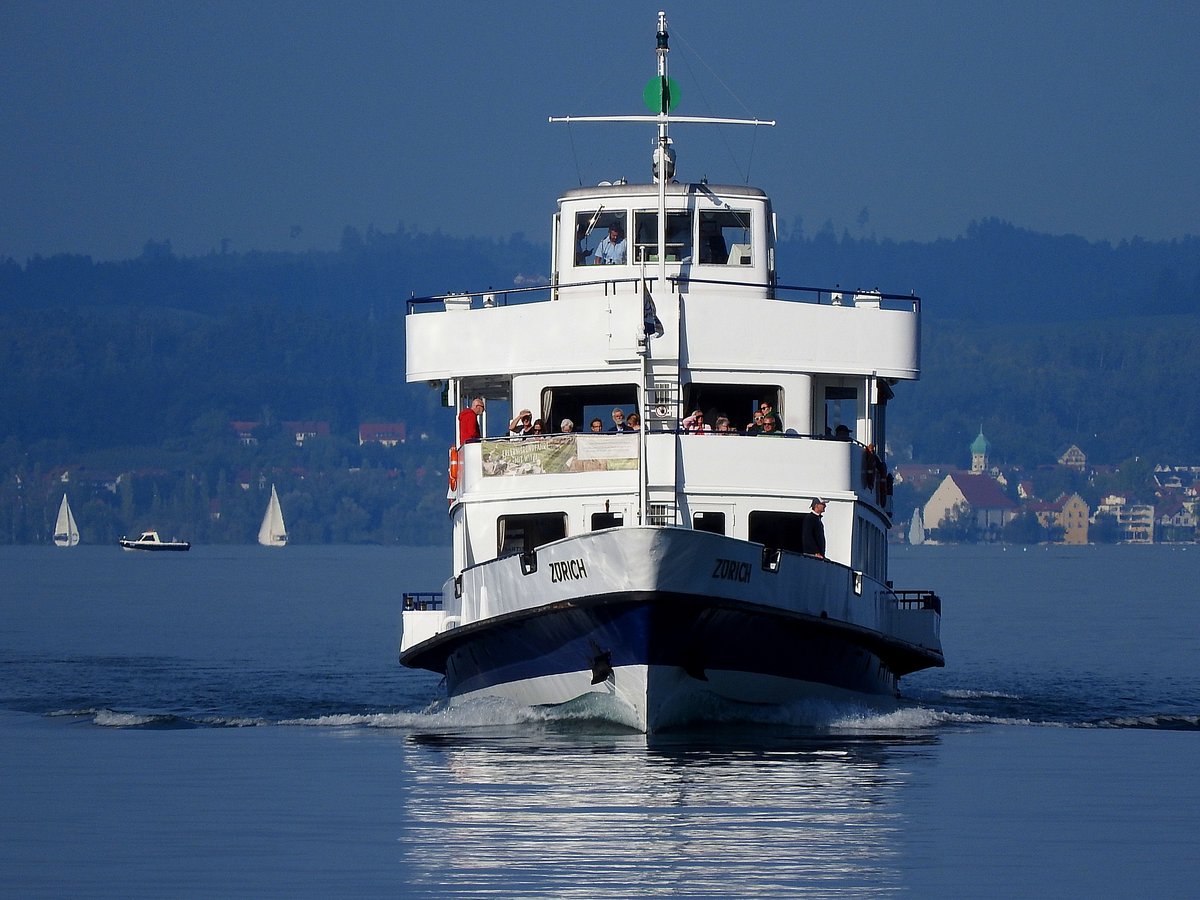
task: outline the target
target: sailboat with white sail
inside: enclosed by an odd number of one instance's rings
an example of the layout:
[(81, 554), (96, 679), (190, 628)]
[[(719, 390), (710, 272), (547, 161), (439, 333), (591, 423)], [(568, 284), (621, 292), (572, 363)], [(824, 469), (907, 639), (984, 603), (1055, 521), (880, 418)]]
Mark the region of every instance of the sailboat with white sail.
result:
[(919, 545), (924, 543), (925, 539), (925, 531), (920, 506), (914, 509), (910, 522), (908, 540), (910, 545)]
[(58, 513), (53, 539), (56, 546), (63, 547), (73, 547), (79, 544), (80, 536), (77, 524), (65, 493), (64, 493)]
[(270, 500), (258, 534), (258, 543), (263, 546), (272, 547), (282, 547), (286, 545), (288, 540), (282, 512), (275, 486), (272, 483)]

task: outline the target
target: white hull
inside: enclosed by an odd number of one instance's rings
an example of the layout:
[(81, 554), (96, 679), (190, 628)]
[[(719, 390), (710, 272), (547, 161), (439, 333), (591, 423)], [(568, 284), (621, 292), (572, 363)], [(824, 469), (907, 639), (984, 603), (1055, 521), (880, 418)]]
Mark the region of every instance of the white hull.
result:
[(908, 604), (885, 587), (837, 564), (784, 552), (773, 565), (759, 545), (684, 529), (628, 527), (562, 540), (525, 555), (502, 558), (463, 572), (458, 599), (451, 584), (445, 608), (405, 611), (402, 662), (444, 672), (452, 703), (496, 697), (531, 707), (578, 704), (580, 714), (607, 719), (646, 732), (713, 720), (775, 721), (779, 707), (814, 699), (885, 705), (894, 701), (899, 675), (940, 662), (936, 597)]
[(118, 543), (125, 551), (156, 552), (185, 552), (190, 550), (190, 542), (177, 540), (163, 541), (156, 531), (143, 532), (137, 539), (121, 538)]
[(705, 723), (791, 724), (787, 711), (813, 701), (845, 707), (896, 708), (896, 699), (890, 695), (868, 695), (815, 682), (744, 673), (707, 671), (707, 681), (698, 681), (676, 666), (617, 666), (611, 678), (598, 685), (591, 684), (591, 670), (508, 683), (483, 691), (465, 693), (451, 699), (452, 708), (497, 697), (522, 707), (553, 708), (565, 717), (607, 721), (649, 734)]

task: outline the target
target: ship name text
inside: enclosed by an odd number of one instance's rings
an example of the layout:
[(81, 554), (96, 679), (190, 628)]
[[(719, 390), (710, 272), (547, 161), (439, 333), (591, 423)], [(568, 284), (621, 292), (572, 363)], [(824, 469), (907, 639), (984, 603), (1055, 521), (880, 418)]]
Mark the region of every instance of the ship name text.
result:
[(553, 583), (585, 579), (587, 575), (586, 568), (582, 559), (573, 559), (564, 561), (555, 561), (550, 563), (551, 579)]
[(718, 558), (715, 563), (711, 578), (734, 581), (742, 583), (750, 583), (752, 566), (749, 562)]

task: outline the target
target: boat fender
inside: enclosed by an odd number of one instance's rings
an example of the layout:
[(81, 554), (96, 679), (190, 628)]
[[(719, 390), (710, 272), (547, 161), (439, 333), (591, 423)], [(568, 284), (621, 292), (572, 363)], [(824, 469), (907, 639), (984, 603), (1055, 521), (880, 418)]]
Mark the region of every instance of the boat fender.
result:
[(449, 451), (449, 457), (448, 478), (450, 491), (457, 491), (459, 475), (459, 468), (460, 464), (459, 455), (459, 451), (456, 446), (452, 446)]

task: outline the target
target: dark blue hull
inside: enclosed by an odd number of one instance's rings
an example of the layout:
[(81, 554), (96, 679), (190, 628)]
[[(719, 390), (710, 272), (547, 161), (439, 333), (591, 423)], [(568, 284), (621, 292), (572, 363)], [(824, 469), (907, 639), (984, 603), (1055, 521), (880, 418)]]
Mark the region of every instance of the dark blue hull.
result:
[(443, 673), (451, 697), (532, 679), (590, 671), (593, 683), (603, 682), (615, 670), (625, 666), (674, 667), (699, 682), (707, 681), (711, 673), (735, 673), (767, 677), (862, 694), (895, 695), (899, 675), (941, 663), (941, 659), (847, 624), (740, 601), (666, 592), (632, 592), (574, 599), (454, 628), (402, 655), (401, 663)]

